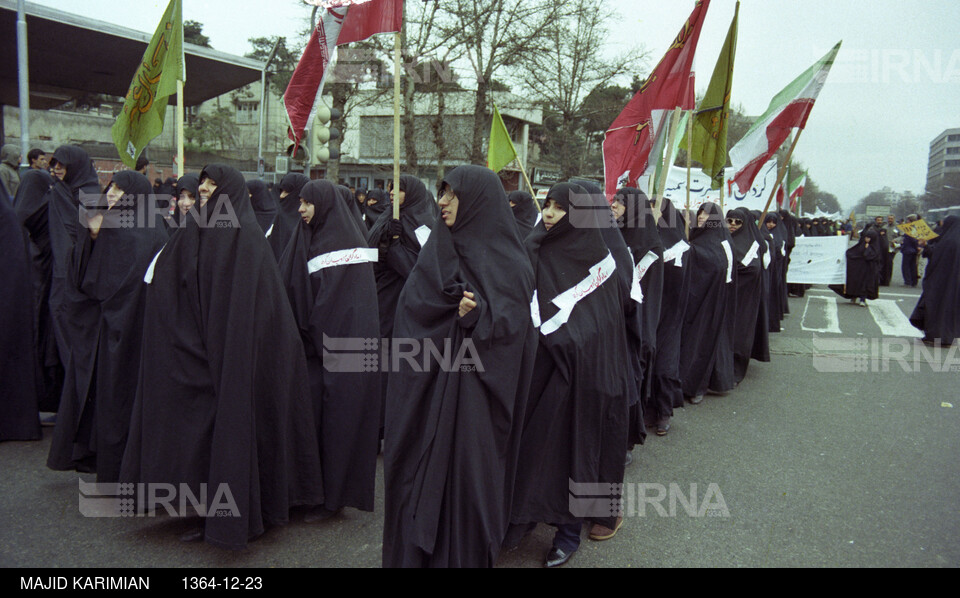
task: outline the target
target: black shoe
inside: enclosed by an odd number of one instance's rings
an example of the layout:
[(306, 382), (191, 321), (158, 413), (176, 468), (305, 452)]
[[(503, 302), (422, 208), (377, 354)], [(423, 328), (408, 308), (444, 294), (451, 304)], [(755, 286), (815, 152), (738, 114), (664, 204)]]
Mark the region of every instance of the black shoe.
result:
[(519, 547), (523, 539), (536, 528), (537, 524), (536, 522), (525, 524), (511, 524), (509, 527), (502, 545), (502, 550), (507, 552), (515, 550)]
[(338, 514), (340, 510), (330, 510), (322, 506), (316, 506), (305, 516), (304, 521), (306, 523), (313, 523), (326, 520), (331, 518)]
[(702, 403), (704, 397), (702, 394), (694, 397), (689, 398), (688, 401), (693, 405), (697, 405), (701, 403)]
[(554, 546), (547, 555), (544, 563), (544, 567), (549, 568), (553, 568), (561, 566), (567, 563), (575, 552), (576, 551), (568, 553)]
[(665, 417), (660, 419), (657, 424), (656, 436), (666, 436), (670, 429), (670, 417)]
[(204, 527), (201, 525), (186, 532), (179, 536), (179, 540), (182, 542), (189, 543), (202, 541), (204, 538)]

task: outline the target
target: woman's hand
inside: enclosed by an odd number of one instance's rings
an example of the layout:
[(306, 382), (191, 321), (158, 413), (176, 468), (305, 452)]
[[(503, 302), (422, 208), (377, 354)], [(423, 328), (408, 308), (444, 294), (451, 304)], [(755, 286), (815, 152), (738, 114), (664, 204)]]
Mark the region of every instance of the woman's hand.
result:
[(462, 319), (465, 316), (477, 306), (477, 304), (474, 300), (475, 294), (464, 290), (464, 298), (460, 300), (459, 309), (459, 315)]

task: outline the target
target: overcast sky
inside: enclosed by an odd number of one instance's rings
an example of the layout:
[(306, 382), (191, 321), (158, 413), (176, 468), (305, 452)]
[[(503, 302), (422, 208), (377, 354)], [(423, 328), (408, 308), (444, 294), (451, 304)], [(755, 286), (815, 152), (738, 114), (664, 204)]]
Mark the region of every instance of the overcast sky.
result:
[[(836, 194), (843, 207), (850, 207), (864, 195), (887, 186), (896, 191), (923, 192), (930, 141), (947, 128), (960, 127), (960, 2), (954, 0), (746, 0), (741, 3), (739, 36), (732, 101), (751, 115), (761, 115), (772, 97), (842, 39), (844, 44), (795, 152), (822, 190)], [(201, 21), (214, 49), (236, 54), (248, 52), (250, 37), (295, 36), (309, 18), (310, 8), (300, 6), (296, 0), (184, 0), (184, 19)], [(609, 24), (612, 53), (619, 44), (643, 44), (651, 53), (650, 69), (659, 60), (694, 6), (693, 0), (607, 0), (622, 16)], [(34, 0), (41, 4), (152, 33), (168, 2), (149, 0)], [(734, 12), (735, 0), (712, 0), (697, 49), (697, 92), (704, 92)]]

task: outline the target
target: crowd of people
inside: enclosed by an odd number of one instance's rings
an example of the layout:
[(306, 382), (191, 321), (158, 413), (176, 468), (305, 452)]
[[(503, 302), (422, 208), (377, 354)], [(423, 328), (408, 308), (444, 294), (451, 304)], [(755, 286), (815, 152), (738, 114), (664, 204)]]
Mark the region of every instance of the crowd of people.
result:
[[(688, 219), (667, 200), (659, 206), (638, 189), (625, 188), (609, 199), (594, 182), (576, 179), (552, 186), (541, 205), (522, 190), (507, 195), (497, 174), (480, 166), (460, 166), (447, 172), (434, 197), (419, 178), (404, 174), (396, 190), (356, 190), (291, 171), (273, 188), (219, 163), (156, 188), (138, 171), (120, 171), (103, 190), (88, 155), (77, 146), (61, 146), (51, 156), (52, 175), (43, 168), (23, 174), (14, 198), (0, 200), (3, 251), (3, 400), (0, 404), (0, 441), (41, 439), (39, 411), (57, 412), (47, 467), (96, 474), (97, 482), (159, 483), (228, 488), (239, 510), (235, 517), (206, 517), (180, 539), (240, 550), (270, 526), (288, 523), (292, 507), (304, 507), (307, 521), (325, 520), (346, 508), (373, 511), (378, 453), (382, 452), (384, 481), (383, 565), (390, 567), (489, 567), (540, 523), (557, 527), (544, 566), (563, 566), (578, 549), (584, 527), (594, 542), (614, 538), (624, 521), (616, 510), (584, 516), (569, 511), (568, 484), (622, 484), (635, 446), (670, 432), (674, 409), (735, 390), (753, 360), (770, 361), (769, 334), (777, 332), (800, 285), (787, 285), (787, 271), (796, 236), (836, 234), (835, 223), (800, 220), (783, 211), (764, 214), (705, 203)], [(931, 254), (915, 321), (946, 344), (956, 336), (958, 226), (948, 217)], [(884, 229), (871, 223), (848, 254), (851, 272), (872, 272), (848, 283), (845, 293), (871, 298), (880, 282)], [(337, 350), (353, 341), (383, 358), (359, 367)], [(420, 347), (416, 359), (398, 349)]]

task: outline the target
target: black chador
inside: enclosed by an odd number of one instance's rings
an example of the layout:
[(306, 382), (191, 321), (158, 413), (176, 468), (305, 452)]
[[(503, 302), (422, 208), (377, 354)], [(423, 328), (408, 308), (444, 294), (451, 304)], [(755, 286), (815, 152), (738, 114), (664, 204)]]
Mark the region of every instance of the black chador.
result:
[[(480, 166), (459, 166), (445, 176), (440, 201), (441, 217), (424, 246), (399, 298), (394, 335), (420, 348), (416, 359), (403, 359), (391, 364), (387, 402), (384, 457), (385, 505), (383, 563), (387, 567), (489, 567), (495, 564), (508, 524), (523, 415), (538, 341), (529, 310), (534, 289), (534, 276), (498, 175)], [(477, 305), (460, 317), (461, 304), (471, 296)], [(446, 365), (426, 352), (446, 354)]]
[[(680, 368), (684, 394), (695, 401), (709, 390), (723, 392), (731, 390), (735, 385), (733, 366), (733, 339), (736, 314), (736, 270), (733, 259), (732, 239), (725, 225), (719, 206), (705, 202), (697, 212), (698, 225), (690, 230), (690, 267), (692, 271), (682, 335)], [(701, 223), (701, 215), (707, 218)]]
[(681, 336), (688, 298), (691, 274), (689, 245), (686, 232), (687, 225), (682, 214), (666, 199), (662, 204), (662, 214), (657, 223), (660, 238), (663, 246), (664, 278), (659, 321), (657, 328), (657, 347), (652, 373), (652, 391), (651, 412), (647, 418), (658, 422), (672, 417), (674, 408), (682, 406), (684, 397), (680, 372), (681, 350)]
[(336, 189), (340, 198), (344, 203), (348, 210), (353, 222), (363, 237), (367, 234), (367, 229), (363, 219), (363, 215), (356, 200), (354, 193), (347, 187), (343, 185), (337, 185)]
[(34, 293), (34, 331), (38, 371), (37, 378), (40, 411), (57, 412), (62, 390), (64, 372), (56, 340), (50, 305), (50, 298), (53, 260), (50, 237), (48, 212), (54, 178), (45, 170), (31, 169), (22, 175), (14, 203), (17, 218), (28, 234)]
[(278, 207), (278, 217), (274, 231), (270, 238), (276, 236), (275, 242), (281, 249), (281, 255), (301, 220), (299, 209), (301, 204), (299, 198), (301, 189), (311, 180), (302, 173), (290, 172), (283, 177), (278, 185), (279, 192)]
[(735, 382), (738, 383), (744, 379), (751, 358), (754, 353), (760, 308), (763, 297), (762, 260), (762, 247), (764, 243), (749, 211), (742, 209), (728, 210), (727, 221), (730, 229), (737, 273), (736, 278), (736, 315), (734, 329), (734, 368)]
[(923, 292), (910, 320), (918, 329), (923, 330), (927, 341), (939, 341), (945, 346), (952, 344), (960, 333), (960, 284), (960, 218), (956, 216), (949, 216), (944, 221), (939, 232), (940, 237), (926, 267), (923, 283)]
[(828, 285), (832, 290), (843, 297), (851, 300), (864, 299), (877, 299), (879, 295), (879, 289), (881, 278), (883, 274), (883, 248), (880, 235), (875, 225), (871, 223), (867, 225), (861, 233), (857, 244), (846, 251), (846, 285)]
[[(262, 180), (255, 179), (246, 182), (250, 194), (252, 207), (259, 225), (277, 260), (279, 260), (285, 248), (285, 244), (290, 239), (284, 238), (283, 231), (284, 227), (280, 222), (279, 208), (273, 195)], [(274, 232), (278, 233), (275, 238)]]
[[(0, 262), (0, 280), (4, 281), (0, 289), (0, 377), (0, 440), (37, 440), (42, 437), (38, 415), (38, 366), (35, 345), (34, 315), (35, 311), (29, 242), (5, 189), (0, 184), (0, 251), (3, 258)], [(23, 187), (21, 182), (18, 193)]]
[(242, 174), (227, 165), (208, 165), (200, 175), (201, 198), (195, 211), (156, 256), (144, 279), (148, 284), (144, 316), (142, 364), (120, 482), (185, 484), (197, 498), (204, 487), (209, 507), (215, 504), (229, 511), (230, 517), (209, 513), (202, 534), (209, 544), (239, 550), (271, 524), (287, 523), (291, 506), (322, 504), (324, 498), (307, 369), (301, 340), (274, 258), (253, 213)]
[(98, 482), (113, 483), (118, 481), (137, 384), (136, 373), (140, 365), (145, 287), (143, 277), (154, 256), (167, 242), (168, 236), (163, 220), (153, 208), (153, 190), (148, 178), (134, 171), (122, 171), (115, 174), (104, 197), (88, 197), (79, 216), (84, 226), (79, 227), (73, 253), (69, 258), (66, 277), (70, 334), (73, 342), (55, 430), (47, 464), (51, 469), (96, 469)]
[(613, 200), (625, 206), (623, 216), (620, 220), (622, 236), (631, 252), (633, 263), (630, 299), (638, 304), (642, 325), (640, 338), (631, 342), (638, 361), (638, 371), (640, 375), (639, 403), (631, 405), (631, 445), (641, 442), (644, 434), (643, 426), (644, 420), (655, 425), (660, 419), (658, 415), (660, 409), (653, 405), (653, 369), (657, 348), (657, 330), (660, 317), (664, 278), (663, 246), (650, 203), (646, 195), (638, 189), (626, 188), (619, 191)]
[(509, 192), (507, 197), (516, 220), (521, 240), (525, 239), (532, 230), (538, 218), (538, 210), (530, 193), (520, 190)]
[(326, 515), (347, 506), (367, 511), (373, 511), (380, 407), (380, 379), (375, 365), (363, 360), (379, 353), (377, 345), (370, 345), (366, 353), (350, 352), (378, 336), (376, 285), (372, 268), (378, 253), (368, 247), (353, 223), (351, 214), (335, 186), (330, 181), (316, 180), (305, 185), (300, 192), (303, 218), (281, 259), (280, 270), (306, 352), (323, 471)]
[[(366, 244), (378, 252), (378, 259), (374, 267), (379, 309), (380, 338), (390, 346), (392, 342), (395, 314), (400, 293), (416, 262), (422, 245), (427, 239), (436, 222), (437, 208), (424, 185), (418, 178), (410, 175), (401, 175), (399, 185), (402, 198), (399, 221), (393, 220), (392, 203), (382, 201), (386, 194), (383, 190), (372, 190), (371, 194), (382, 208), (377, 216), (377, 221), (367, 233)], [(381, 429), (385, 410), (387, 382), (384, 374), (381, 386)], [(375, 209), (368, 214), (376, 214)]]
[(536, 299), (532, 304), (535, 324), (539, 324), (539, 344), (524, 424), (512, 520), (515, 525), (536, 522), (567, 525), (588, 518), (614, 530), (616, 516), (570, 509), (570, 484), (622, 484), (628, 427), (627, 384), (633, 382), (624, 357), (628, 353), (626, 329), (616, 271), (618, 265), (596, 226), (585, 226), (584, 219), (596, 211), (585, 199), (582, 187), (564, 182), (553, 187), (547, 195), (548, 207), (551, 200), (567, 214), (548, 229), (545, 220), (537, 224), (525, 243), (536, 275)]
[(372, 228), (378, 220), (381, 214), (388, 210), (391, 206), (390, 198), (387, 192), (381, 189), (370, 189), (366, 194), (365, 200), (362, 209), (364, 214), (366, 226), (368, 230)]

